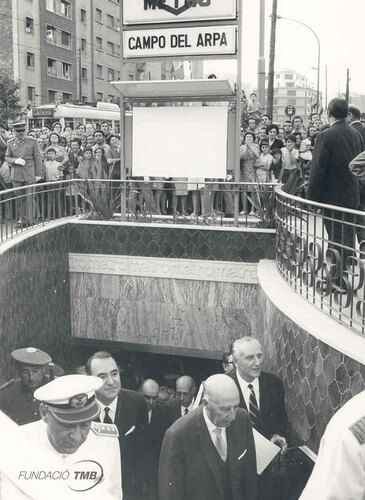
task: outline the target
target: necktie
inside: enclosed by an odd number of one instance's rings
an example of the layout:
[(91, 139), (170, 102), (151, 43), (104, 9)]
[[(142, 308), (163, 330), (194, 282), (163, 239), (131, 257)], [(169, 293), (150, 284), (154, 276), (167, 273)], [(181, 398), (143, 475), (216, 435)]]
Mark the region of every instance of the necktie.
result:
[(215, 439), (214, 443), (217, 450), (223, 462), (226, 462), (227, 458), (227, 447), (222, 437), (221, 432), (223, 430), (217, 427), (214, 430), (215, 435)]
[(104, 423), (113, 424), (113, 422), (110, 416), (109, 415), (110, 408), (109, 407), (105, 407), (104, 411), (105, 411)]
[(184, 415), (188, 414), (188, 409), (187, 406), (184, 410)]
[(257, 423), (257, 421), (259, 417), (260, 412), (259, 410), (257, 401), (253, 386), (252, 384), (248, 384), (248, 388), (250, 389), (249, 406), (249, 413), (251, 420), (252, 426), (255, 427)]

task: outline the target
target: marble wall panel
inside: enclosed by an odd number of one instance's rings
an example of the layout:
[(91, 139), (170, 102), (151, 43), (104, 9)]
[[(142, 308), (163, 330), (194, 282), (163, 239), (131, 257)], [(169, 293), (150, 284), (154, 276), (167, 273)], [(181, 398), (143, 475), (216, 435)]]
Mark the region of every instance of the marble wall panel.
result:
[(236, 284), (157, 278), (135, 277), (121, 277), (92, 274), (71, 273), (70, 283), (71, 289), (73, 337), (110, 340), (175, 348), (200, 349), (213, 352), (225, 350), (236, 336), (256, 333), (257, 303), (257, 285)]
[(313, 452), (318, 453), (320, 439), (328, 422), (335, 412), (350, 398), (365, 389), (365, 367), (361, 364), (312, 336), (283, 314), (268, 298), (259, 285), (258, 294), (258, 316), (257, 335), (264, 348), (265, 356), (265, 369), (278, 375), (283, 381), (293, 443), (299, 445), (307, 445)]
[(7, 380), (15, 375), (14, 365), (9, 357), (10, 352), (17, 348), (28, 346), (35, 346), (49, 353), (58, 365), (67, 366), (70, 360), (71, 329), (68, 260), (68, 232), (66, 226), (47, 229), (43, 232), (35, 235), (29, 235), (22, 241), (0, 254), (0, 383)]

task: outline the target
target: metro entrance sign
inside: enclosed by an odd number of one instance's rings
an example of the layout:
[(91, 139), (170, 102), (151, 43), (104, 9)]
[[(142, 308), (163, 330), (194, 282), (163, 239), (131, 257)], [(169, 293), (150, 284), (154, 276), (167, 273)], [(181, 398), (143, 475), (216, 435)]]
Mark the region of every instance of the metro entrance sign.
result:
[(123, 0), (123, 25), (185, 22), (194, 21), (208, 21), (236, 19), (237, 13), (237, 0)]
[(208, 27), (193, 27), (170, 29), (135, 30), (124, 32), (124, 56), (127, 60), (129, 58), (148, 57), (157, 57), (197, 55), (232, 54), (236, 54), (236, 26), (210, 26)]

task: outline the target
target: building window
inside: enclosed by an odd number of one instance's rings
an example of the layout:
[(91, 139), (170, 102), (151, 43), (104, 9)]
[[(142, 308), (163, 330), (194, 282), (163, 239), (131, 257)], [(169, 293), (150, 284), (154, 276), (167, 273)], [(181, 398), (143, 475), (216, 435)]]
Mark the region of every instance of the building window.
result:
[(81, 99), (82, 100), (82, 104), (84, 104), (84, 106), (87, 102), (87, 96), (85, 96), (83, 95)]
[(55, 27), (50, 25), (47, 25), (46, 37), (47, 43), (49, 43), (56, 44)]
[(96, 77), (98, 78), (102, 78), (103, 76), (103, 66), (99, 65), (97, 65), (96, 68)]
[(114, 26), (114, 20), (115, 20), (114, 16), (113, 16), (109, 14), (107, 14), (107, 27), (112, 28), (113, 30)]
[(71, 34), (67, 32), (63, 31), (61, 31), (61, 45), (66, 48), (71, 48)]
[(34, 68), (35, 66), (35, 57), (34, 53), (28, 52), (27, 53), (26, 59), (27, 61), (27, 67), (30, 68)]
[(293, 106), (297, 105), (296, 99), (287, 99), (287, 104), (291, 105), (295, 105)]
[(65, 0), (46, 0), (46, 8), (47, 10), (67, 18), (71, 20), (71, 4), (69, 1)]
[(276, 74), (275, 77), (276, 79), (280, 79), (280, 74)]
[(285, 73), (284, 78), (288, 80), (292, 80), (294, 75), (292, 74), (286, 74)]
[(82, 80), (87, 80), (87, 68), (82, 67), (81, 72)]
[(55, 5), (55, 0), (46, 0), (46, 8), (47, 10), (52, 12), (56, 12)]
[(82, 9), (80, 9), (80, 22), (85, 23), (86, 23), (86, 10)]
[(70, 19), (71, 17), (71, 4), (69, 1), (65, 0), (61, 0), (61, 6), (60, 10), (62, 15)]
[(114, 75), (114, 70), (109, 68), (108, 69), (108, 81), (113, 81), (114, 79), (115, 73)]
[(103, 99), (103, 93), (101, 92), (97, 92), (96, 95), (97, 101), (102, 101)]
[(114, 103), (114, 96), (112, 95), (108, 95), (108, 102), (113, 103)]
[(85, 38), (81, 38), (81, 48), (82, 52), (86, 52), (86, 40)]
[(102, 38), (100, 37), (96, 37), (96, 47), (98, 50), (102, 50)]
[(72, 94), (68, 93), (64, 93), (63, 92), (62, 97), (63, 102), (71, 102), (72, 100)]
[(286, 82), (286, 87), (288, 88), (292, 87), (293, 89), (294, 85), (294, 82)]
[(64, 79), (71, 80), (71, 65), (67, 63), (62, 63), (62, 74)]
[(288, 90), (287, 92), (287, 96), (294, 97), (296, 96), (296, 90)]
[(102, 10), (101, 10), (97, 8), (96, 9), (96, 21), (101, 23), (102, 21)]
[(55, 76), (56, 78), (57, 74), (56, 65), (56, 61), (52, 59), (48, 58), (47, 67), (47, 75), (50, 76)]
[(61, 79), (72, 80), (72, 73), (71, 75), (72, 66), (71, 64), (59, 61), (49, 58), (48, 57), (47, 68), (47, 75), (53, 77), (59, 78)]
[(115, 53), (115, 47), (114, 43), (108, 41), (107, 44), (107, 52), (110, 54), (114, 55)]
[(35, 102), (35, 87), (29, 86), (27, 88), (27, 94), (28, 102), (33, 103)]
[(29, 34), (33, 35), (34, 33), (34, 20), (31, 18), (30, 17), (26, 17), (26, 25), (25, 30), (27, 34)]
[(56, 102), (56, 91), (50, 90), (48, 90), (48, 102), (51, 104), (55, 104)]

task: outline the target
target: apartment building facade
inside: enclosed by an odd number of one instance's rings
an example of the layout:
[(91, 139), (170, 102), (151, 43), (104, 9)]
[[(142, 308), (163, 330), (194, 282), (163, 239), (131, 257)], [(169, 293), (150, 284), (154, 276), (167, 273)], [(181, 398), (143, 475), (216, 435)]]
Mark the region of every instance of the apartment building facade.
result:
[[(120, 4), (118, 0), (0, 0), (0, 9), (3, 14), (0, 20), (0, 55), (3, 66), (11, 72), (14, 78), (21, 80), (21, 103), (24, 108), (50, 103), (63, 102), (71, 102), (94, 103), (98, 101), (119, 102), (118, 93), (110, 83), (121, 78), (120, 43)], [(142, 64), (125, 64), (125, 78), (130, 80), (141, 79), (170, 79), (173, 68), (164, 63), (151, 62)]]

